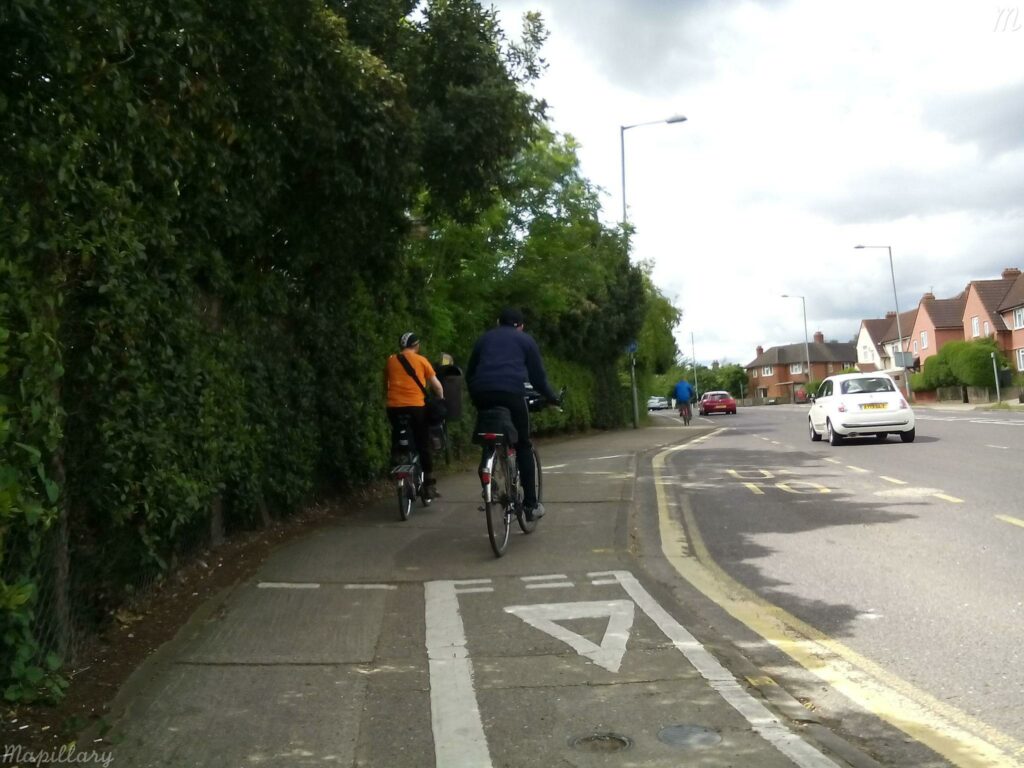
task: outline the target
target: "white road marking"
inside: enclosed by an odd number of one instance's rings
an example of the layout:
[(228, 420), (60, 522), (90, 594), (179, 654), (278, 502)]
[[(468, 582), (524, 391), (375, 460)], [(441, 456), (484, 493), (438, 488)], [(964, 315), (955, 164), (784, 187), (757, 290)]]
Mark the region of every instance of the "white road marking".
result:
[(458, 594), (470, 593), (493, 592), (493, 586), (484, 586), (492, 583), (491, 579), (481, 579), (459, 580), (450, 582), (453, 586), (454, 591)]
[[(613, 600), (515, 606), (505, 607), (505, 611), (518, 617), (528, 624), (565, 643), (592, 662), (613, 673), (618, 672), (623, 658), (634, 618), (634, 602), (627, 600)], [(567, 620), (608, 617), (608, 623), (600, 645), (556, 623), (557, 620)]]
[(441, 768), (488, 768), (492, 765), (473, 684), (471, 663), (466, 647), (465, 631), (459, 609), (457, 582), (449, 581), (425, 582), (426, 645), (429, 663), (431, 718), (435, 755), (435, 765)]
[(894, 484), (905, 485), (907, 484), (906, 481), (891, 477), (887, 476), (880, 476), (880, 480), (881, 479)]
[(346, 584), (344, 589), (349, 590), (397, 590), (397, 585), (381, 584)]
[(666, 612), (642, 586), (631, 573), (624, 571), (587, 574), (591, 576), (611, 575), (615, 577), (630, 597), (661, 630), (713, 688), (738, 712), (747, 720), (755, 731), (801, 768), (839, 768), (834, 762), (791, 731), (769, 710), (743, 688), (732, 674), (681, 625)]
[(299, 582), (259, 582), (256, 588), (263, 589), (319, 589), (320, 583)]
[(998, 445), (986, 444), (985, 447), (1004, 450), (1009, 450), (1008, 446), (1002, 446)]
[(529, 576), (521, 577), (522, 581), (526, 582), (526, 589), (542, 589), (565, 588), (572, 588), (574, 585), (565, 574), (555, 574), (553, 575)]

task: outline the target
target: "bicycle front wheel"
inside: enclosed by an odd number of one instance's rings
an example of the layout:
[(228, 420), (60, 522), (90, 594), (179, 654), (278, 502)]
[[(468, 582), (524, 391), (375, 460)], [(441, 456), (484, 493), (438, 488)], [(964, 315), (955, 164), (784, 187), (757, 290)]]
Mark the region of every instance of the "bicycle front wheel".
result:
[(511, 522), (510, 516), (506, 512), (512, 502), (510, 492), (510, 481), (507, 455), (501, 449), (496, 457), (490, 481), (489, 500), (485, 501), (485, 509), (489, 539), (493, 551), (496, 557), (500, 557), (505, 553), (509, 541)]
[[(543, 489), (541, 465), (538, 453), (535, 446), (533, 449), (533, 461), (535, 474), (537, 503), (543, 502)], [(527, 520), (523, 511), (522, 504), (519, 504), (517, 511), (517, 520), (520, 528), (524, 534), (531, 534), (536, 528), (538, 521), (537, 519)], [(520, 501), (523, 497), (522, 490), (520, 487)], [(521, 485), (521, 473), (519, 480)]]

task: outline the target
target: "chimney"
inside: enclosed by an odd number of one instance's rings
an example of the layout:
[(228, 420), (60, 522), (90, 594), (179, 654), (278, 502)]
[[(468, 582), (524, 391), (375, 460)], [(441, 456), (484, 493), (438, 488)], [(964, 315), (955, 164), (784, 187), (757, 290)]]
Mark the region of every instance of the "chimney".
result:
[(758, 345), (756, 348), (756, 352), (758, 357), (762, 356), (764, 351), (762, 346)]
[(815, 343), (824, 343), (825, 339), (823, 334), (820, 330), (814, 333), (813, 339)]
[(1021, 270), (1015, 267), (1003, 269), (1002, 278), (1014, 278), (1020, 276)]
[(934, 301), (936, 297), (933, 292), (928, 292), (923, 295), (921, 301)]
[(897, 312), (893, 311), (888, 311), (885, 316), (885, 319), (891, 319), (895, 318)]

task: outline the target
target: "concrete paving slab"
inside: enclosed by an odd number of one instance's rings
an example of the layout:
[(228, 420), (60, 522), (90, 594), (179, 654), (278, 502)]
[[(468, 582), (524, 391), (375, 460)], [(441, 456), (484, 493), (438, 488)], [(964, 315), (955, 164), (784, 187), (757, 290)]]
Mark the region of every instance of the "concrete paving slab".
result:
[(200, 629), (193, 643), (181, 654), (181, 660), (189, 663), (290, 664), (318, 664), (368, 662), (373, 661), (384, 610), (385, 592), (363, 590), (346, 590), (343, 585), (325, 584), (316, 589), (260, 588), (255, 584), (248, 584), (238, 589), (218, 613)]
[(228, 766), (352, 766), (359, 736), (360, 710), (368, 681), (357, 670), (338, 666), (220, 666), (184, 664), (171, 667), (133, 706), (129, 715), (111, 735), (113, 764), (138, 768), (224, 768)]

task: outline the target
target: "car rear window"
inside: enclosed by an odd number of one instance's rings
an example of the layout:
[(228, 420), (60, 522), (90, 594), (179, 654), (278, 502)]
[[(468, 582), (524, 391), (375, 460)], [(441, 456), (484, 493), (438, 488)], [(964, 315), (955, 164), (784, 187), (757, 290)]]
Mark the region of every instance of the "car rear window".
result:
[(888, 392), (892, 392), (896, 391), (892, 381), (890, 379), (882, 377), (866, 377), (848, 380), (841, 382), (841, 392), (844, 394), (855, 394)]

